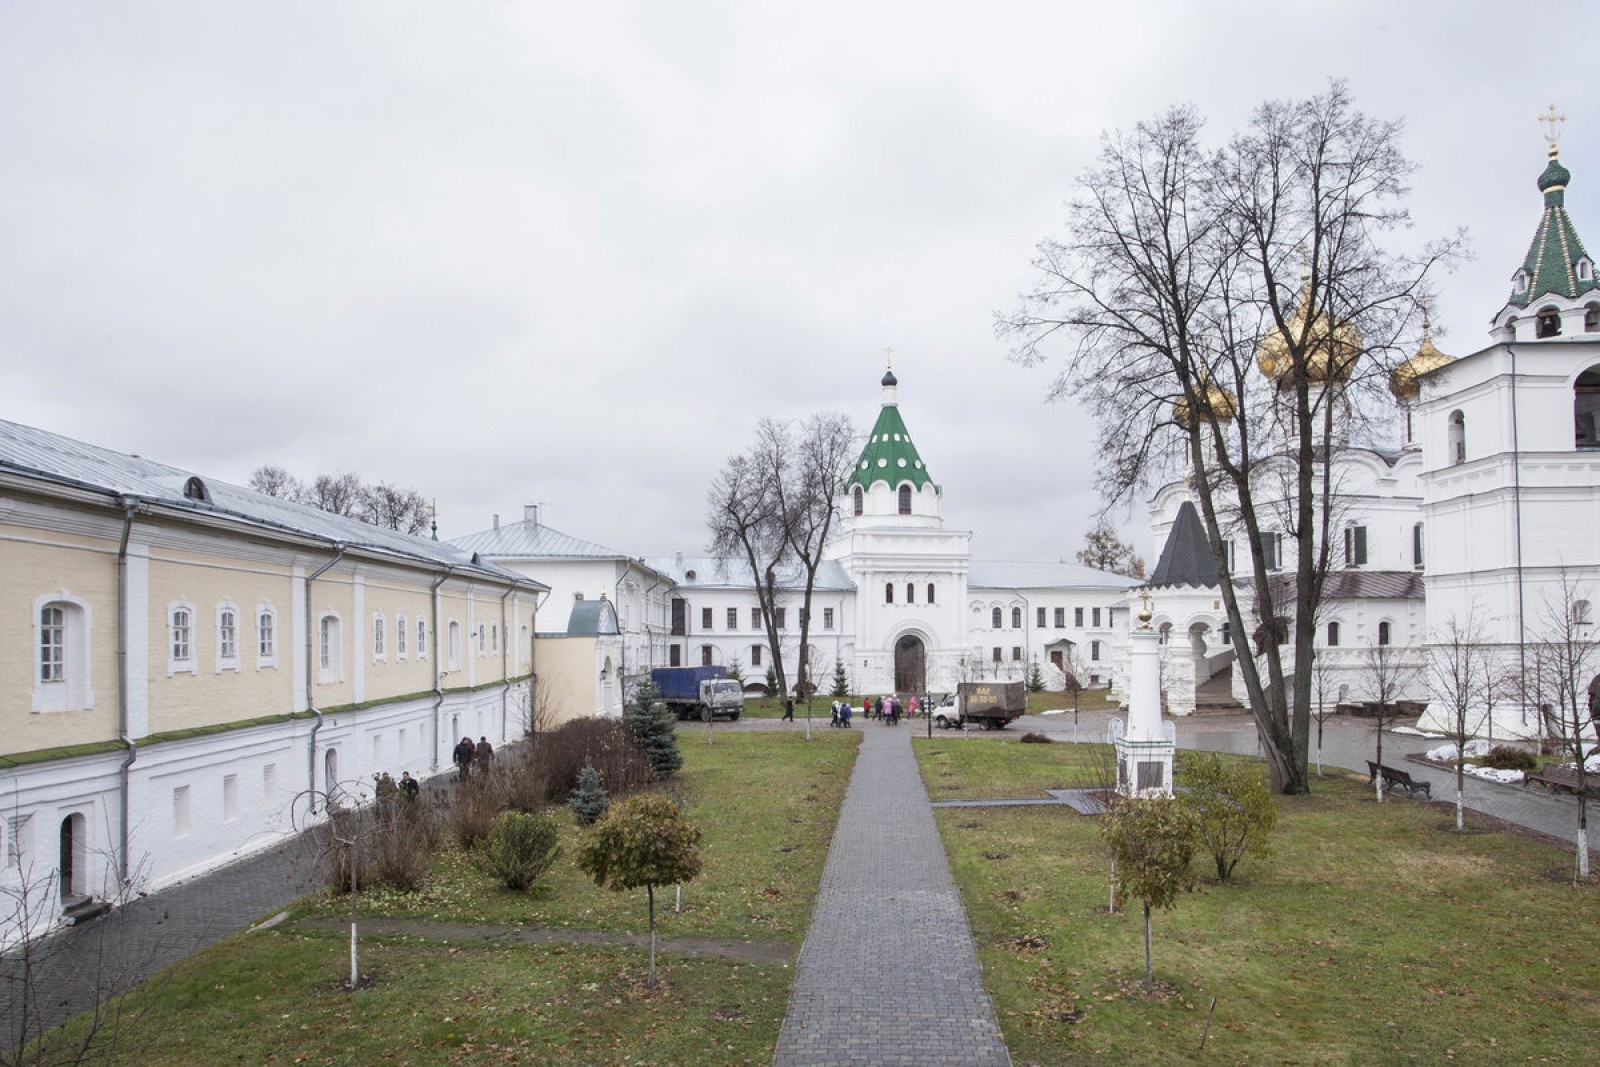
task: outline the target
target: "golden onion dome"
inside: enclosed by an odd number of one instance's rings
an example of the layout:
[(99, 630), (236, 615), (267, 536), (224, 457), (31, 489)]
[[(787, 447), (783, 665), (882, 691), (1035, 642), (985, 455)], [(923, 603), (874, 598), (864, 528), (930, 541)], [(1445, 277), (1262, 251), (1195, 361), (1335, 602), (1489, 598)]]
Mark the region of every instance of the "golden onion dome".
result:
[[(1201, 416), (1226, 422), (1232, 419), (1237, 411), (1237, 398), (1229, 391), (1213, 382), (1202, 378), (1198, 384), (1199, 409)], [(1173, 402), (1173, 418), (1185, 430), (1191, 427), (1191, 406), (1187, 397), (1181, 397)]]
[(1358, 331), (1350, 324), (1330, 319), (1322, 309), (1316, 309), (1308, 330), (1306, 323), (1306, 310), (1310, 300), (1308, 278), (1298, 305), (1285, 330), (1272, 329), (1257, 347), (1257, 364), (1269, 379), (1281, 386), (1292, 383), (1291, 372), (1294, 368), (1292, 340), (1304, 336), (1311, 347), (1305, 358), (1305, 377), (1313, 384), (1348, 381), (1361, 351), (1362, 342)]
[(1440, 351), (1432, 342), (1430, 325), (1425, 315), (1423, 338), (1416, 353), (1409, 359), (1401, 363), (1390, 373), (1389, 386), (1391, 393), (1401, 402), (1415, 400), (1420, 394), (1420, 377), (1452, 362), (1455, 358)]

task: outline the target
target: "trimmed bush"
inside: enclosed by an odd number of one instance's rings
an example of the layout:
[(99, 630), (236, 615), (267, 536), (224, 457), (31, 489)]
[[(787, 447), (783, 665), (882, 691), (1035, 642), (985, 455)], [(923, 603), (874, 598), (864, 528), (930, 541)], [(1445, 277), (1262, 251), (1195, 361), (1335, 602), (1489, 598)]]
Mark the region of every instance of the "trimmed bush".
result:
[(501, 881), (509, 890), (522, 891), (534, 885), (560, 855), (559, 830), (556, 819), (552, 815), (505, 811), (496, 817), (477, 854), (477, 862), (484, 871)]
[(1263, 858), (1272, 856), (1269, 838), (1275, 824), (1277, 810), (1261, 768), (1234, 761), (1224, 761), (1214, 754), (1185, 756), (1180, 780), (1187, 788), (1180, 796), (1181, 803), (1196, 817), (1200, 842), (1212, 855), (1219, 881), (1227, 881), (1239, 860), (1248, 854)]
[(1531, 752), (1511, 746), (1497, 745), (1477, 761), (1480, 765), (1488, 768), (1506, 770), (1533, 771), (1538, 768), (1538, 760)]
[(568, 804), (578, 824), (582, 826), (593, 825), (610, 807), (610, 799), (604, 788), (601, 776), (591, 763), (586, 763), (578, 778), (578, 784), (571, 795)]

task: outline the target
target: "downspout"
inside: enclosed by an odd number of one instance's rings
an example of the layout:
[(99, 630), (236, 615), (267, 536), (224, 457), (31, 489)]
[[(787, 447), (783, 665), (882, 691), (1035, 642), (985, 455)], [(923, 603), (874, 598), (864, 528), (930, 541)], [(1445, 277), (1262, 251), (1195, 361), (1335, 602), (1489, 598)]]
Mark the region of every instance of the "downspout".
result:
[(118, 875), (120, 884), (126, 889), (130, 881), (130, 768), (137, 758), (138, 750), (130, 730), (128, 642), (128, 592), (127, 553), (136, 506), (135, 499), (119, 495), (117, 499), (125, 510), (117, 557), (117, 643), (119, 736), (127, 751), (119, 769), (120, 811), (120, 846), (118, 858)]
[[(1526, 655), (1525, 600), (1524, 578), (1522, 504), (1520, 473), (1520, 450), (1517, 393), (1517, 355), (1513, 346), (1507, 345), (1511, 360), (1511, 419), (1514, 485), (1514, 544), (1517, 598), (1519, 669), (1521, 678), (1527, 678)], [(1536, 709), (1539, 727), (1540, 752), (1543, 751), (1544, 723), (1542, 709)], [(1524, 723), (1525, 727), (1526, 704), (1524, 705)]]
[(312, 583), (319, 577), (341, 561), (347, 548), (344, 542), (335, 542), (336, 555), (305, 579), (305, 631), (306, 669), (305, 684), (307, 708), (316, 716), (308, 740), (308, 794), (311, 798), (310, 814), (316, 814), (316, 742), (317, 736), (324, 723), (323, 713), (315, 706), (314, 692), (315, 650), (313, 627)]
[[(619, 631), (621, 635), (618, 671), (618, 691), (625, 705), (627, 697), (627, 635), (619, 625)], [(623, 584), (632, 571), (633, 562), (630, 558), (626, 562), (624, 570), (614, 585), (614, 609), (620, 610), (622, 602), (621, 595)], [(648, 593), (646, 599), (646, 609), (648, 605)], [(641, 612), (641, 622), (645, 613)]]
[(539, 714), (539, 677), (537, 667), (537, 615), (545, 600), (549, 598), (552, 591), (547, 589), (542, 596), (535, 594), (534, 610), (530, 623), (530, 650), (529, 698), (528, 702), (529, 716), (526, 728), (537, 745)]
[(439, 634), (439, 611), (438, 594), (441, 587), (452, 575), (457, 566), (448, 564), (444, 573), (433, 585), (430, 591), (430, 602), (434, 651), (433, 659), (435, 675), (434, 702), (432, 721), (432, 741), (430, 763), (430, 771), (437, 771), (440, 739), (440, 719), (444, 694), (442, 686), (443, 677), (442, 646)]
[(502, 695), (502, 745), (505, 741), (507, 733), (509, 692), (512, 684), (510, 675), (509, 658), (511, 634), (507, 624), (506, 611), (506, 599), (515, 591), (515, 587), (509, 587), (500, 600), (500, 618), (503, 686)]

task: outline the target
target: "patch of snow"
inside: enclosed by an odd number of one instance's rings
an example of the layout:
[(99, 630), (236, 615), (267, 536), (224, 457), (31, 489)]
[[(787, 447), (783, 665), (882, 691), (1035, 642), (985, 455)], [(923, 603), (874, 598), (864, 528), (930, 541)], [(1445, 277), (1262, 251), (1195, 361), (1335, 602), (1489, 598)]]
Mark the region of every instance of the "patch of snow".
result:
[(1466, 773), (1478, 778), (1506, 784), (1513, 784), (1522, 782), (1524, 778), (1524, 772), (1516, 770), (1498, 769), (1468, 764), (1465, 769)]
[(1440, 739), (1446, 735), (1428, 732), (1409, 726), (1394, 727), (1390, 732), (1397, 734), (1403, 734), (1421, 737), (1431, 739)]
[(1433, 762), (1453, 763), (1457, 758), (1457, 746), (1453, 742), (1425, 751), (1424, 758)]

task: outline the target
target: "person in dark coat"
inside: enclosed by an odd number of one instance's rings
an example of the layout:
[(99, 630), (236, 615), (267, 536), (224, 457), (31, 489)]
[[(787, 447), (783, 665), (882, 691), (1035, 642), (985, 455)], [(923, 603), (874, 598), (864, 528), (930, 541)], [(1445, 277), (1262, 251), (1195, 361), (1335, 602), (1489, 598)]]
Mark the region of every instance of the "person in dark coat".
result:
[(412, 778), (408, 771), (403, 771), (402, 776), (398, 784), (401, 794), (408, 802), (416, 803), (420, 792), (420, 785), (417, 779)]
[(478, 771), (482, 774), (487, 775), (494, 758), (494, 750), (492, 745), (488, 742), (486, 737), (481, 737), (474, 750), (474, 758)]
[(792, 697), (786, 697), (785, 702), (785, 712), (782, 719), (788, 721), (794, 721), (794, 702)]
[(468, 777), (475, 755), (475, 747), (470, 737), (463, 737), (453, 751), (453, 761), (457, 765), (460, 778), (464, 780)]

